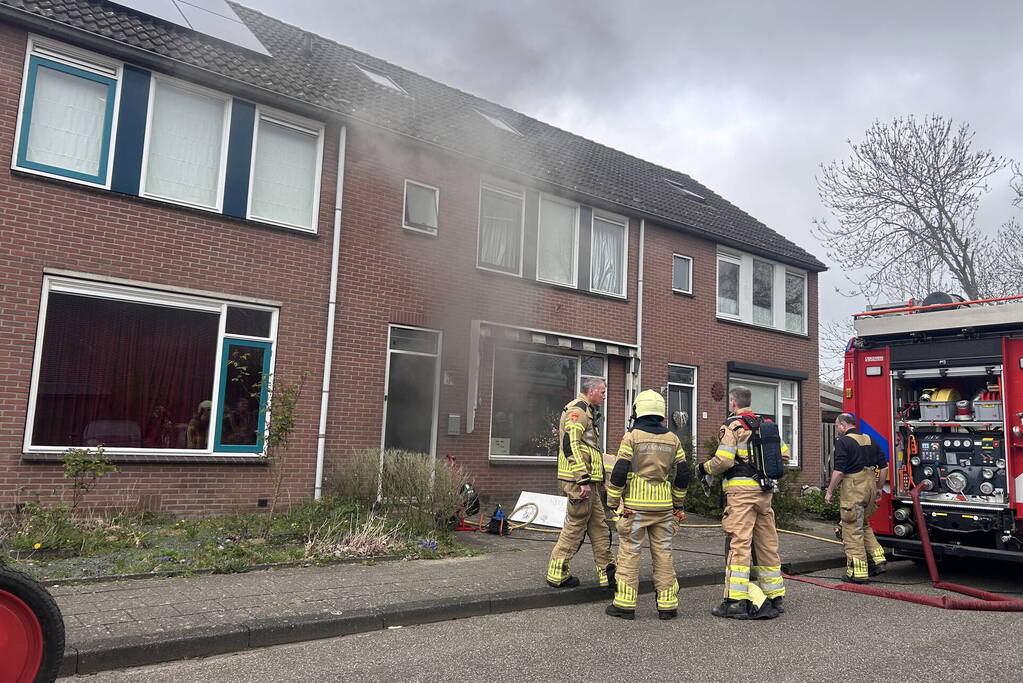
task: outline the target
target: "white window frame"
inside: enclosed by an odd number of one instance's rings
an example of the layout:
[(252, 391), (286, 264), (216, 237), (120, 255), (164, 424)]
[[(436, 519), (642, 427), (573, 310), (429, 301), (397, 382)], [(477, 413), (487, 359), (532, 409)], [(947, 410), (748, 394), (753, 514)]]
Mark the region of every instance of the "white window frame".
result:
[[(672, 253), (672, 291), (683, 294), (693, 294), (693, 258), (689, 256), (677, 253)], [(675, 259), (683, 259), (689, 262), (688, 279), (688, 287), (685, 289), (675, 287), (674, 278), (674, 269)]]
[[(176, 292), (44, 274), (37, 326), (36, 340), (23, 442), (23, 454), (60, 454), (66, 452), (69, 446), (38, 446), (31, 443), (34, 429), (44, 337), (46, 328), (48, 299), (50, 293), (61, 293), (141, 304), (157, 305), (218, 314), (219, 318), (212, 387), (210, 432), (206, 450), (117, 447), (104, 448), (107, 455), (160, 456), (188, 457), (199, 460), (210, 457), (248, 460), (265, 456), (266, 439), (262, 453), (243, 453), (214, 450), (216, 429), (215, 420), (220, 414), (219, 398), (221, 393), (222, 359), (225, 340), (270, 342), (269, 374), (274, 377), (277, 354), (279, 308), (226, 298), (210, 298)], [(269, 337), (255, 337), (225, 332), (228, 307), (260, 310), (271, 313)], [(268, 410), (265, 415), (265, 424), (270, 424), (271, 414)], [(269, 390), (271, 397), (273, 388), (271, 384)]]
[[(314, 234), (318, 232), (319, 222), (325, 124), (257, 104), (255, 114), (251, 152), (246, 217), (251, 220)], [(317, 148), (313, 194), (312, 226), (301, 226), (263, 217), (253, 214), (252, 209), (256, 162), (260, 125), (263, 120), (317, 137)]]
[[(592, 211), (590, 227), (590, 273), (589, 292), (620, 299), (627, 299), (628, 293), (628, 266), (629, 238), (629, 218), (594, 208)], [(593, 256), (594, 222), (598, 219), (610, 223), (620, 225), (623, 229), (623, 244), (622, 263), (623, 267), (622, 278), (623, 291), (619, 293), (609, 292), (594, 288), (593, 281)]]
[[(604, 377), (599, 378), (607, 385), (607, 377), (609, 365), (608, 357), (600, 354), (582, 352), (577, 354), (551, 352), (543, 350), (497, 346), (492, 354), (491, 375), (490, 419), (488, 427), (488, 460), (492, 462), (509, 462), (545, 464), (557, 462), (557, 456), (535, 456), (511, 454), (507, 455), (493, 455), (491, 451), (493, 435), (494, 391), (496, 382), (494, 381), (498, 352), (507, 351), (529, 353), (573, 359), (576, 363), (575, 384), (576, 395), (580, 394), (582, 378), (595, 376), (582, 374), (582, 358), (587, 357), (603, 357), (603, 367)], [(602, 450), (606, 451), (607, 436), (605, 427), (601, 434)], [(605, 417), (604, 424), (607, 425), (607, 411), (608, 400), (605, 396), (605, 401), (601, 409)]]
[[(417, 181), (405, 178), (403, 190), (402, 217), (402, 227), (407, 230), (435, 236), (438, 234), (440, 221), (439, 202), (439, 188)], [(435, 209), (437, 217), (438, 226), (433, 228), (422, 226), (411, 225), (406, 222), (407, 214), (407, 205), (408, 187), (410, 184), (433, 191), (434, 195)]]
[[(780, 432), (783, 418), (783, 406), (788, 405), (793, 406), (793, 443), (788, 443), (789, 451), (789, 459), (786, 463), (786, 467), (798, 467), (800, 462), (799, 444), (800, 440), (800, 404), (801, 382), (793, 380), (737, 374), (728, 374), (729, 391), (733, 382), (743, 385), (754, 384), (774, 387), (776, 394), (775, 416)], [(794, 399), (783, 398), (781, 387), (782, 383), (791, 383), (795, 386)]]
[[(525, 226), (525, 215), (526, 203), (524, 190), (512, 188), (489, 180), (481, 181), (479, 194), (478, 209), (477, 244), (476, 249), (476, 267), (481, 270), (492, 272), (515, 277), (522, 277), (524, 248)], [(517, 272), (511, 272), (481, 263), (479, 250), (481, 243), (482, 224), (483, 218), (482, 203), (484, 191), (498, 193), (519, 200), (521, 205), (519, 229), (520, 233), (518, 263)]]
[(517, 130), (501, 117), (483, 112), (483, 111), (474, 108), (474, 111), (496, 128), (503, 131), (522, 137), (522, 133)]
[[(715, 304), (717, 317), (730, 320), (742, 320), (743, 306), (743, 273), (742, 260), (740, 256), (731, 252), (719, 251), (716, 260), (715, 293)], [(721, 311), (718, 291), (720, 286), (721, 266), (722, 261), (737, 265), (739, 269), (738, 285), (736, 294), (737, 300), (738, 314), (732, 314)]]
[[(540, 282), (573, 288), (577, 288), (578, 281), (579, 238), (580, 204), (552, 195), (541, 193), (538, 200), (536, 258), (537, 268), (536, 279)], [(574, 210), (572, 244), (573, 242), (573, 252), (571, 262), (572, 274), (569, 282), (560, 282), (556, 280), (541, 277), (539, 264), (540, 260), (540, 239), (542, 227), (542, 209), (544, 200), (564, 205)]]
[[(771, 323), (770, 327), (778, 327), (777, 291), (778, 279), (778, 267), (774, 262), (758, 257), (752, 258), (750, 294), (752, 311), (751, 312), (752, 317), (756, 315), (756, 307), (753, 303), (753, 297), (756, 284), (755, 272), (758, 263), (771, 269), (771, 288), (770, 307)], [(763, 325), (763, 323), (758, 323), (753, 320), (754, 324)]]
[[(139, 196), (179, 205), (221, 212), (223, 208), (228, 150), (230, 139), (230, 126), (233, 100), (231, 96), (178, 79), (153, 72), (151, 81), (148, 100), (141, 172), (139, 182)], [(222, 129), (222, 140), (217, 182), (215, 205), (208, 205), (190, 202), (145, 191), (149, 170), (149, 159), (156, 90), (160, 83), (192, 92), (192, 93), (225, 101)], [(253, 147), (253, 157), (255, 152), (255, 147)]]
[[(808, 316), (808, 272), (773, 260), (729, 249), (718, 247), (716, 259), (715, 300), (716, 315), (717, 319), (740, 322), (760, 328), (803, 336), (807, 336)], [(772, 310), (773, 323), (769, 325), (753, 322), (753, 261), (761, 261), (773, 266)], [(722, 312), (717, 306), (717, 296), (720, 273), (720, 265), (723, 260), (739, 265), (739, 315), (732, 315)], [(802, 277), (804, 282), (803, 293), (803, 330), (798, 332), (787, 330), (785, 322), (785, 281), (788, 274)]]
[[(386, 359), (383, 389), (384, 400), (383, 404), (381, 426), (380, 447), (381, 451), (380, 466), (383, 467), (383, 451), (385, 447), (388, 403), (388, 392), (392, 353), (430, 357), (435, 357), (435, 379), (431, 436), (431, 457), (436, 459), (438, 430), (441, 377), (441, 357), (443, 345), (443, 331), (419, 326), (396, 324), (389, 324), (385, 349)], [(392, 349), (390, 345), (392, 333), (396, 329), (406, 329), (435, 334), (437, 338), (437, 352), (433, 353)]]
[[(123, 63), (105, 56), (35, 35), (30, 35), (27, 43), (15, 131), (14, 144), (11, 156), (11, 168), (22, 172), (92, 187), (110, 189), (114, 163), (114, 153), (117, 135), (122, 84)], [(25, 103), (31, 64), (33, 56), (42, 58), (112, 79), (116, 82), (114, 90), (110, 137), (106, 150), (107, 166), (104, 182), (99, 183), (18, 165), (18, 159), (24, 122)]]
[[(690, 423), (692, 427), (692, 444), (682, 444), (686, 447), (688, 456), (695, 458), (700, 443), (698, 434), (699, 430), (698, 424), (697, 407), (699, 372), (698, 367), (679, 363), (668, 363), (668, 370), (670, 374), (670, 368), (675, 367), (692, 370), (693, 374), (693, 380), (692, 385), (668, 380), (667, 385), (669, 393), (672, 386), (688, 388), (692, 388), (691, 406), (690, 414)], [(671, 416), (666, 416), (670, 420)]]
[(803, 310), (802, 318), (803, 320), (802, 330), (798, 331), (788, 330), (787, 324), (785, 318), (787, 314), (785, 307), (786, 303), (785, 299), (786, 293), (783, 292), (781, 318), (782, 316), (782, 329), (794, 334), (806, 334), (808, 323), (808, 277), (807, 272), (787, 267), (782, 282), (787, 285), (784, 280), (789, 276), (797, 277), (801, 279), (803, 284), (802, 290)]

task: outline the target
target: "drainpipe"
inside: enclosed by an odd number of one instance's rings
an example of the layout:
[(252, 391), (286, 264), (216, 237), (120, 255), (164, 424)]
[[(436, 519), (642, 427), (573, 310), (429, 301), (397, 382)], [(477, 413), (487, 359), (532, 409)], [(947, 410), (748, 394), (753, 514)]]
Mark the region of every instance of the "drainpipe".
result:
[(337, 178), (333, 230), (333, 241), (331, 259), (331, 269), (328, 299), (327, 321), (322, 384), (320, 414), (317, 442), (314, 490), (314, 499), (318, 500), (322, 497), (323, 476), (328, 409), (331, 380), (339, 272), (339, 263), (341, 232), (341, 224), (347, 128), (343, 126), (339, 132)]
[(637, 288), (637, 308), (635, 341), (636, 339), (636, 357), (632, 359), (633, 389), (633, 398), (642, 388), (641, 384), (643, 327), (644, 285), (644, 267), (645, 255), (644, 251), (645, 237), (645, 219), (640, 219)]

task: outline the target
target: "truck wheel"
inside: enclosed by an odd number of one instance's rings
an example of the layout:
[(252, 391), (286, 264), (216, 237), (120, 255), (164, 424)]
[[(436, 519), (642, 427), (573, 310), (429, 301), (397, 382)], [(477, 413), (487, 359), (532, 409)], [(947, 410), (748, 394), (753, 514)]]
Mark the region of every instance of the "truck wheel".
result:
[(16, 683), (34, 683), (51, 682), (56, 679), (63, 659), (65, 640), (64, 624), (59, 610), (53, 598), (37, 581), (22, 573), (0, 564), (0, 643), (5, 644), (0, 650), (0, 669), (5, 675), (4, 680)]

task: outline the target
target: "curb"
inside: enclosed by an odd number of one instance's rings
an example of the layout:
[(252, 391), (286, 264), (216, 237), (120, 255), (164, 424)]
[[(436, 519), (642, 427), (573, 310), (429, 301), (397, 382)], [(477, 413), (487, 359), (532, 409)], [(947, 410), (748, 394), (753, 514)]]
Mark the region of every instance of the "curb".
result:
[[(547, 587), (497, 593), (487, 596), (433, 600), (388, 607), (377, 610), (355, 610), (339, 614), (325, 613), (266, 618), (239, 623), (147, 634), (132, 637), (101, 639), (67, 647), (60, 675), (86, 674), (184, 659), (204, 657), (276, 645), (377, 631), (392, 627), (410, 626), (485, 615), (604, 601), (610, 596), (607, 590), (593, 585), (555, 591)], [(786, 573), (798, 574), (845, 566), (846, 560), (844, 555), (792, 562), (783, 566)], [(693, 587), (717, 584), (722, 580), (721, 571), (715, 571), (679, 577), (680, 587)], [(654, 589), (651, 579), (639, 584), (639, 593), (651, 593)]]

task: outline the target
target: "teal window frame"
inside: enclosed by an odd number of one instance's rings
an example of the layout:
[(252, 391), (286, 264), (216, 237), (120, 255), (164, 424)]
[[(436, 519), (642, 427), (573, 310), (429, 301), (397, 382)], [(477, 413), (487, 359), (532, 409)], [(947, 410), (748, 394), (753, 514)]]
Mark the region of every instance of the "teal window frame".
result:
[[(18, 168), (42, 172), (91, 183), (106, 185), (110, 164), (112, 132), (117, 83), (117, 79), (108, 77), (38, 56), (31, 56), (26, 84), (20, 136), (18, 141), (17, 164)], [(99, 172), (95, 176), (54, 166), (30, 161), (26, 157), (34, 104), (37, 73), (41, 66), (97, 82), (107, 86), (107, 97)]]
[(269, 377), (273, 346), (273, 342), (257, 341), (241, 338), (225, 338), (223, 343), (220, 370), (215, 436), (213, 450), (214, 454), (221, 452), (248, 453), (262, 453), (264, 449), (264, 437), (265, 433), (268, 395), (268, 382), (262, 381), (259, 400), (259, 414), (257, 430), (257, 441), (255, 445), (221, 444), (227, 383), (228, 361), (231, 347), (236, 346), (258, 347), (264, 349), (264, 353), (262, 373), (264, 378)]

